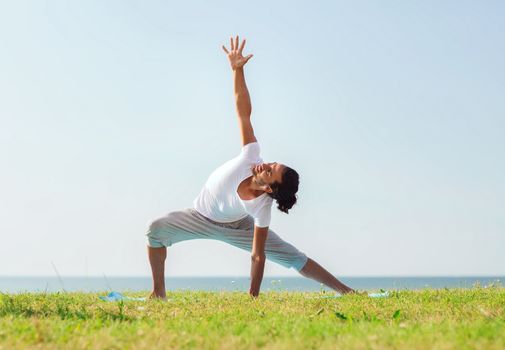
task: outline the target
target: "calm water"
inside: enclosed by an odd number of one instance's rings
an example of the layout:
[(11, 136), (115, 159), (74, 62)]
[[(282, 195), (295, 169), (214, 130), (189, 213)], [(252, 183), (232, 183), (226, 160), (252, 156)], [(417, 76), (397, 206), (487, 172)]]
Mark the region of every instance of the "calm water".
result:
[[(151, 287), (151, 279), (147, 277), (62, 277), (60, 281), (58, 277), (5, 277), (0, 277), (0, 292), (8, 293), (29, 292), (84, 291), (148, 291)], [(356, 289), (373, 290), (383, 289), (388, 290), (395, 290), (431, 288), (470, 288), (477, 284), (484, 286), (492, 284), (503, 284), (505, 277), (501, 276), (493, 277), (477, 277), (355, 277), (341, 278), (342, 282)], [(168, 290), (174, 290), (239, 291), (247, 291), (249, 287), (249, 277), (169, 277), (166, 282)], [(318, 291), (322, 288), (320, 284), (302, 277), (265, 277), (262, 283), (262, 290)]]

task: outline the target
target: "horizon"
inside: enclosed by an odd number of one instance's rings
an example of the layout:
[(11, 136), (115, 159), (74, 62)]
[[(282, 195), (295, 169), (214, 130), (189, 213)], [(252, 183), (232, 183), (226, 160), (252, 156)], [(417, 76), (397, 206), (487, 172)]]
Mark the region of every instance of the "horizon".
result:
[[(367, 275), (339, 275), (339, 278), (419, 278), (497, 278), (505, 278), (505, 275), (411, 275)], [(24, 275), (0, 275), (0, 278), (10, 278), (14, 277), (25, 278), (102, 278), (105, 276), (101, 275)], [(250, 275), (176, 275), (172, 276), (168, 275), (164, 278), (168, 280), (172, 278), (250, 278)], [(151, 278), (151, 275), (106, 275), (105, 278)], [(300, 275), (270, 275), (264, 277), (269, 279), (282, 278), (294, 278), (307, 279)]]

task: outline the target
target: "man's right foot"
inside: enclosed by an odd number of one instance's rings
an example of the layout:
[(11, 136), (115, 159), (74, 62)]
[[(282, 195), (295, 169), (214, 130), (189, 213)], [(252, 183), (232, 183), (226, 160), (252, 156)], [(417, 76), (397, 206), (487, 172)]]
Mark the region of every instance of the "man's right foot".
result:
[(166, 294), (167, 293), (163, 292), (152, 291), (149, 297), (149, 299), (159, 299), (166, 300)]

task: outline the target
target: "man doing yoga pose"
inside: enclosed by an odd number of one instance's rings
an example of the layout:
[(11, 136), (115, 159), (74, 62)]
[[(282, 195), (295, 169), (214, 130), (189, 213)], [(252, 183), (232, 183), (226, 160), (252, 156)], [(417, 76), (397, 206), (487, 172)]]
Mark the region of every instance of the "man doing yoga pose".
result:
[(251, 124), (251, 102), (244, 75), (244, 66), (253, 55), (242, 56), (245, 40), (239, 45), (239, 36), (230, 39), (230, 52), (223, 46), (232, 67), (236, 108), (242, 141), (242, 149), (239, 155), (223, 164), (212, 173), (197, 197), (193, 202), (193, 208), (170, 212), (165, 216), (150, 222), (147, 232), (148, 255), (151, 267), (153, 280), (153, 289), (151, 297), (166, 298), (164, 271), (167, 248), (177, 242), (193, 239), (212, 239), (222, 241), (251, 252), (251, 279), (249, 293), (256, 298), (259, 294), (266, 258), (288, 268), (293, 267), (302, 275), (315, 280), (341, 293), (349, 293), (355, 291), (342, 283), (326, 270), (292, 245), (284, 241), (270, 228), (271, 208), (274, 199), (280, 211), (287, 213), (297, 201), (296, 192), (298, 191), (299, 179), (298, 173), (290, 167), (276, 162), (264, 163), (260, 155), (260, 148)]

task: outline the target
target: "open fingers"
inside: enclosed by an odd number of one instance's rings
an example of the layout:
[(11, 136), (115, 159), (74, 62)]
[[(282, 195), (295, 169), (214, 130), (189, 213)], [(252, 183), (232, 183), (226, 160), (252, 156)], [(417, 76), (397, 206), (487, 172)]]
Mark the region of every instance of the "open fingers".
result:
[[(235, 38), (235, 41), (233, 37), (230, 37), (230, 47), (231, 51), (238, 50), (239, 54), (242, 54), (243, 48), (244, 50), (246, 40), (244, 38), (239, 48), (239, 38), (238, 34)], [(228, 54), (229, 54), (229, 52), (224, 45), (222, 47), (224, 51)]]
[(243, 49), (245, 45), (245, 41), (246, 41), (244, 38), (239, 49), (239, 54), (242, 54)]

